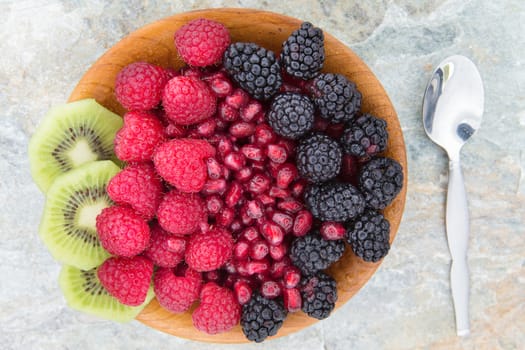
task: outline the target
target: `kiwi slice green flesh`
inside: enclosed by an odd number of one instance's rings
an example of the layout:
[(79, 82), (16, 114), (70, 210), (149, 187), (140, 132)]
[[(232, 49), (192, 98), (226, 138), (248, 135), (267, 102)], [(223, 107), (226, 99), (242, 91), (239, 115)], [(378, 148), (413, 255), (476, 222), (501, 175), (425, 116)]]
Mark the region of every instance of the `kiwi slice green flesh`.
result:
[(146, 299), (143, 304), (133, 307), (122, 304), (105, 289), (100, 282), (97, 275), (97, 267), (87, 270), (82, 270), (68, 265), (64, 265), (61, 270), (59, 277), (59, 285), (69, 306), (74, 309), (106, 319), (121, 322), (125, 322), (133, 320), (153, 298), (154, 294), (152, 286), (150, 286)]
[(56, 177), (90, 161), (115, 159), (113, 143), (116, 133), (123, 125), (122, 118), (100, 105), (93, 99), (84, 99), (55, 107), (51, 109), (42, 121), (30, 140), (28, 152), (29, 156), (32, 176), (39, 188), (45, 193), (49, 188)]
[(102, 246), (98, 238), (96, 227), (96, 217), (103, 209), (113, 204), (106, 191), (107, 184), (113, 176), (119, 172), (120, 168), (111, 161), (97, 161), (86, 164), (59, 176), (53, 183), (47, 193), (45, 206), (39, 230), (40, 236), (54, 258), (62, 263), (82, 269), (87, 270), (99, 265), (111, 255)]

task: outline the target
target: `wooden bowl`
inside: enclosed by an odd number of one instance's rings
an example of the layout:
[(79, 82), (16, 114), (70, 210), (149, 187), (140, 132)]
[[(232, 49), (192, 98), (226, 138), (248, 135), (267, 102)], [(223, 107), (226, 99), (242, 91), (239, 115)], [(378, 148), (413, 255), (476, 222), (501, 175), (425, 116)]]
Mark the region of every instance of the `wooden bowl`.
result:
[[(251, 41), (279, 53), (282, 42), (301, 24), (301, 20), (269, 12), (245, 9), (212, 9), (183, 13), (157, 21), (132, 33), (108, 50), (84, 75), (70, 96), (69, 101), (87, 98), (95, 98), (100, 104), (123, 116), (125, 111), (116, 100), (114, 94), (114, 83), (117, 73), (126, 65), (136, 61), (145, 61), (167, 67), (180, 68), (183, 64), (175, 49), (173, 39), (175, 31), (190, 20), (203, 17), (223, 23), (230, 31), (232, 41)], [(364, 62), (342, 43), (325, 31), (326, 60), (324, 67), (325, 72), (341, 73), (356, 83), (363, 97), (362, 110), (385, 119), (388, 123), (389, 139), (388, 148), (384, 155), (395, 159), (402, 165), (404, 173), (404, 186), (401, 192), (384, 213), (391, 226), (390, 242), (394, 240), (403, 213), (407, 186), (407, 167), (405, 146), (401, 129), (393, 106), (382, 86)], [(155, 299), (138, 315), (137, 320), (153, 328), (179, 337), (201, 341), (221, 343), (236, 343), (247, 342), (239, 325), (229, 332), (216, 335), (209, 335), (195, 329), (192, 324), (191, 313), (173, 314), (163, 309)], [(337, 280), (339, 297), (336, 308), (344, 304), (364, 285), (378, 268), (380, 263), (367, 263), (356, 257), (349, 248), (344, 255), (328, 272)], [(302, 329), (317, 321), (299, 312), (289, 315), (276, 337), (284, 336)]]

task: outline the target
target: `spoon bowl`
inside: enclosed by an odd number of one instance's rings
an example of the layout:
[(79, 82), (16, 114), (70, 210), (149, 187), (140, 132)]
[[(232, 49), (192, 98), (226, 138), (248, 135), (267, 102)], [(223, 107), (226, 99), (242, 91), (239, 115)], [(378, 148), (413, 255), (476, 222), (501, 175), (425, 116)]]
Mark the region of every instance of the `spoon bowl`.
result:
[(450, 276), (451, 282), (451, 289), (456, 317), (456, 331), (459, 336), (464, 336), (470, 333), (468, 308), (469, 294), (469, 277), (467, 261), (467, 254), (469, 230), (469, 219), (467, 199), (460, 163), (460, 149), (480, 127), (484, 106), (484, 93), (483, 84), (479, 73), (474, 63), (464, 56), (454, 55), (441, 62), (435, 70), (427, 86), (423, 101), (423, 122), (426, 133), (434, 142), (446, 150), (449, 158), (449, 179), (446, 208), (446, 231), (448, 244), (452, 260)]

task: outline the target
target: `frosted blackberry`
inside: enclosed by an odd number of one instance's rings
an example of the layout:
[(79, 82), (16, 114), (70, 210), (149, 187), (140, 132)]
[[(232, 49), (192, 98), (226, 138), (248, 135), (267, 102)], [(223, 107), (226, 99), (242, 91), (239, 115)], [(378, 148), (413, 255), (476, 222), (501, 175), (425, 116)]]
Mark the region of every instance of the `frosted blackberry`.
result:
[(317, 133), (309, 136), (302, 140), (297, 149), (296, 164), (300, 175), (309, 181), (315, 183), (319, 183), (327, 181), (336, 177), (339, 173), (341, 165), (342, 155), (342, 151), (338, 143), (328, 136)]
[(376, 262), (386, 256), (390, 248), (389, 240), (390, 230), (390, 225), (383, 215), (373, 210), (367, 210), (359, 217), (346, 225), (346, 237), (347, 241), (351, 246), (354, 253), (365, 261), (370, 262)]
[(357, 90), (356, 85), (341, 74), (321, 73), (314, 79), (312, 84), (309, 89), (315, 104), (319, 112), (321, 117), (333, 123), (350, 122), (360, 110), (361, 102), (361, 93)]
[(341, 183), (336, 182), (332, 183), (327, 183), (314, 186), (318, 188), (309, 188), (305, 197), (305, 204), (314, 217), (322, 221), (330, 221), (343, 222), (355, 218), (363, 212), (365, 207), (365, 201), (363, 196), (359, 190), (349, 183)]
[(287, 313), (283, 305), (279, 299), (267, 299), (258, 293), (260, 292), (254, 292), (249, 302), (243, 305), (240, 323), (243, 332), (247, 339), (258, 343), (263, 341), (269, 336), (275, 335), (282, 325)]
[(388, 135), (386, 128), (386, 122), (382, 119), (377, 118), (369, 114), (363, 114), (355, 119), (345, 130), (341, 139), (341, 144), (345, 153), (354, 156), (364, 158), (368, 158), (386, 150)]
[(312, 102), (307, 96), (296, 93), (284, 93), (276, 96), (273, 101), (267, 116), (268, 122), (275, 132), (280, 135), (292, 139), (297, 139), (303, 136), (312, 129), (314, 121), (314, 106)]
[(311, 317), (321, 320), (327, 318), (333, 310), (338, 297), (337, 294), (337, 285), (335, 280), (330, 276), (322, 272), (319, 272), (312, 276), (304, 277), (301, 283), (302, 307), (303, 312), (304, 312)]
[(379, 157), (371, 160), (362, 167), (359, 177), (359, 187), (363, 193), (368, 207), (379, 210), (383, 209), (390, 204), (400, 191), (403, 185), (403, 173), (401, 165), (396, 161), (390, 158)]
[(281, 63), (287, 74), (296, 78), (307, 80), (314, 78), (322, 68), (325, 60), (324, 41), (324, 36), (322, 30), (315, 27), (309, 22), (303, 22), (301, 27), (292, 33), (282, 45), (281, 59)]
[(224, 54), (223, 63), (226, 70), (238, 84), (254, 98), (260, 100), (268, 100), (279, 91), (282, 81), (279, 62), (277, 61), (274, 53), (254, 43), (249, 43), (237, 42), (229, 45)]
[(301, 270), (304, 275), (310, 275), (327, 268), (333, 263), (337, 261), (343, 255), (345, 248), (344, 240), (325, 240), (317, 230), (315, 230), (302, 237), (296, 238), (291, 245), (290, 256), (292, 263)]

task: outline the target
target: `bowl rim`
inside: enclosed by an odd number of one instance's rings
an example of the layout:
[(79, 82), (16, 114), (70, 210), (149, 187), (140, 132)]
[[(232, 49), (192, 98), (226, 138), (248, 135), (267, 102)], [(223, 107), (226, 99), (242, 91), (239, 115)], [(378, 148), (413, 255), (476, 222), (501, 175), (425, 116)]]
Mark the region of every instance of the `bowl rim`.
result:
[[(292, 25), (298, 28), (303, 21), (293, 17), (269, 11), (245, 8), (211, 8), (178, 13), (148, 24), (130, 33), (110, 48), (92, 64), (75, 86), (68, 100), (73, 101), (85, 98), (94, 98), (104, 106), (122, 116), (124, 111), (113, 96), (114, 78), (120, 69), (134, 60), (119, 57), (123, 50), (130, 49), (135, 40), (144, 45), (157, 45), (162, 49), (165, 45), (168, 27), (172, 36), (177, 28), (193, 19), (204, 17), (221, 22), (220, 18), (241, 16), (245, 21), (252, 20), (260, 25), (268, 26), (278, 24), (273, 33), (280, 33), (283, 26), (288, 28)], [(402, 189), (395, 199), (385, 210), (385, 218), (393, 216), (395, 220), (391, 223), (390, 244), (395, 239), (404, 211), (408, 180), (407, 156), (404, 138), (396, 112), (384, 88), (367, 65), (346, 45), (323, 29), (325, 39), (326, 61), (345, 58), (357, 65), (351, 72), (342, 73), (357, 84), (363, 95), (363, 109), (383, 110), (388, 120), (389, 135), (395, 134), (394, 138), (390, 137), (386, 156), (392, 155), (402, 165), (404, 178)], [(154, 300), (137, 316), (137, 320), (155, 329), (186, 339), (215, 343), (244, 343), (249, 341), (245, 339), (238, 325), (232, 331), (213, 336), (200, 332), (193, 328), (193, 332), (185, 327), (176, 327), (177, 322), (188, 322), (179, 315), (171, 314), (165, 310)], [(379, 267), (383, 259), (376, 263), (362, 263), (354, 258), (353, 263), (358, 264), (359, 283), (346, 290), (338, 290), (339, 298), (336, 304), (336, 310), (340, 308), (364, 286)], [(319, 321), (309, 317), (301, 312), (289, 315), (283, 326), (275, 336), (269, 337), (266, 341), (297, 332)], [(355, 276), (339, 270), (343, 262), (339, 261), (330, 268), (329, 272), (338, 276), (339, 285), (353, 280)], [(161, 63), (181, 65), (182, 61), (176, 54), (173, 44), (166, 52), (162, 51)], [(240, 332), (243, 339), (231, 338), (232, 332)], [(158, 57), (154, 55), (145, 60), (155, 64)], [(131, 51), (128, 55), (142, 57), (140, 52)], [(162, 38), (151, 37), (159, 30), (162, 34)], [(336, 70), (346, 71), (344, 66), (337, 66)], [(357, 76), (365, 76), (366, 80), (361, 82), (362, 78), (355, 80)], [(223, 23), (231, 30), (232, 23)], [(363, 92), (372, 91), (374, 95), (369, 95)]]

